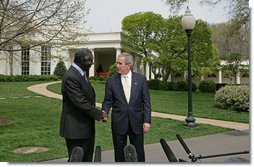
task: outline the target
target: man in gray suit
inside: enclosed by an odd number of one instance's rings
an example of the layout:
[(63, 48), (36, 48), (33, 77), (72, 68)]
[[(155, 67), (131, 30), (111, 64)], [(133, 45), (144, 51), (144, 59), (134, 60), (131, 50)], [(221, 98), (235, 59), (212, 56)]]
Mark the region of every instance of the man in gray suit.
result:
[(60, 134), (66, 141), (66, 145), (68, 150), (69, 162), (73, 148), (77, 147), (81, 147), (83, 150), (83, 162), (91, 162), (93, 157), (95, 137), (95, 120), (99, 121), (102, 117), (102, 112), (95, 107), (95, 93), (93, 88), (89, 82), (86, 73), (89, 69), (93, 63), (93, 56), (90, 50), (86, 49), (78, 49), (75, 55), (74, 62), (65, 74), (62, 80), (62, 87), (61, 87), (63, 99), (62, 111), (60, 123)]
[[(145, 162), (144, 141), (144, 133), (147, 133), (149, 131), (151, 122), (151, 111), (150, 96), (147, 82), (146, 77), (140, 74), (131, 71), (133, 63), (133, 57), (128, 53), (124, 52), (119, 55), (117, 59), (117, 69), (118, 73), (107, 80), (105, 91), (105, 95), (104, 100), (102, 106), (102, 112), (108, 115), (112, 106), (111, 123), (112, 133), (115, 155), (115, 162), (124, 162), (124, 148), (127, 144), (127, 136), (129, 136), (130, 144), (134, 145), (136, 150), (139, 162)], [(103, 117), (102, 121), (107, 121), (107, 117)]]

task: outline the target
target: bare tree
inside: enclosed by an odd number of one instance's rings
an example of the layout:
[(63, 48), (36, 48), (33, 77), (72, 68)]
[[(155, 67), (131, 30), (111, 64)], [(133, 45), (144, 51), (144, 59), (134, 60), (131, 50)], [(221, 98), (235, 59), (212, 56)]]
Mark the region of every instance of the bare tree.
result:
[(220, 54), (220, 58), (223, 60), (227, 60), (227, 55), (230, 53), (238, 53), (243, 56), (242, 57), (243, 60), (248, 60), (249, 58), (249, 39), (247, 35), (246, 37), (245, 31), (242, 29), (239, 30), (232, 34), (232, 33), (228, 31), (232, 25), (233, 24), (229, 22), (227, 23), (223, 23), (211, 25), (212, 34), (212, 38), (213, 42), (216, 46), (218, 49)]
[[(205, 6), (215, 7), (219, 5), (223, 5), (224, 9), (229, 12), (228, 13), (229, 19), (235, 24), (231, 27), (231, 31), (234, 32), (244, 27), (248, 30), (249, 28), (250, 8), (249, 10), (249, 0), (198, 0), (201, 6)], [(180, 8), (186, 3), (190, 2), (192, 0), (161, 0), (163, 1), (170, 7), (170, 11), (175, 11), (172, 13), (177, 13)]]
[(89, 11), (89, 10), (85, 8), (85, 0), (55, 0), (51, 1), (47, 0), (0, 0), (0, 51), (17, 51), (12, 49), (11, 45), (16, 43), (28, 46), (30, 48), (40, 45), (46, 44), (50, 42), (58, 42), (60, 41), (64, 44), (71, 42), (73, 42), (76, 37), (80, 36), (79, 32), (74, 30), (73, 27), (77, 28), (81, 28), (86, 23), (85, 18)]

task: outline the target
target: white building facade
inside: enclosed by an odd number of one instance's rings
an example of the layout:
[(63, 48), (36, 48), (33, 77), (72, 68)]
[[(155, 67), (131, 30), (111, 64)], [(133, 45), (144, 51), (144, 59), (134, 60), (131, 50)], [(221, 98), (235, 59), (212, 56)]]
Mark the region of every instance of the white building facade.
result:
[[(56, 43), (52, 43), (44, 46), (37, 46), (31, 49), (26, 48), (16, 44), (11, 46), (13, 50), (19, 50), (14, 53), (10, 52), (0, 52), (0, 74), (5, 75), (46, 75), (53, 74), (56, 66), (60, 59), (63, 60), (68, 69), (73, 62), (75, 51), (79, 48), (88, 48), (93, 53), (94, 59), (94, 65), (90, 69), (89, 76), (95, 76), (98, 69), (105, 72), (109, 71), (110, 66), (115, 63), (116, 58), (124, 49), (122, 42), (121, 32), (97, 33), (88, 32), (87, 36), (81, 36), (77, 38), (75, 44), (70, 44), (65, 46), (59, 47)], [(233, 84), (236, 82), (231, 78), (223, 74), (221, 70), (217, 70), (211, 75), (203, 76), (201, 80), (211, 80), (217, 83), (222, 83)], [(148, 79), (154, 79), (153, 75), (149, 78), (149, 68), (144, 69), (140, 63), (135, 63), (134, 71), (138, 72), (147, 76)], [(238, 74), (236, 84), (249, 84), (249, 77), (248, 73)], [(170, 76), (169, 81), (175, 82), (184, 78), (176, 74), (175, 76)], [(226, 62), (221, 62), (222, 67)], [(244, 62), (247, 64), (250, 62)]]

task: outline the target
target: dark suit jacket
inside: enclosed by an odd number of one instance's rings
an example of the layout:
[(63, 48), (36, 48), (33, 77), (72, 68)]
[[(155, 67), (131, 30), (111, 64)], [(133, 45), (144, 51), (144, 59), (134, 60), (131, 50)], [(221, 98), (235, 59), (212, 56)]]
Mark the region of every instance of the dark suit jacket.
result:
[(108, 113), (112, 106), (112, 112), (111, 116), (112, 120), (112, 132), (116, 134), (124, 134), (128, 131), (128, 126), (132, 127), (134, 133), (137, 134), (143, 133), (143, 122), (151, 123), (151, 111), (150, 96), (147, 82), (146, 77), (138, 73), (132, 72), (131, 94), (129, 104), (127, 102), (124, 93), (123, 87), (121, 81), (121, 75), (117, 74), (108, 79), (106, 84), (104, 102), (103, 100), (102, 109)]
[(63, 102), (61, 118), (60, 123), (60, 135), (65, 138), (72, 139), (80, 139), (87, 138), (91, 137), (95, 135), (95, 120), (100, 120), (101, 116), (101, 111), (95, 108), (95, 94), (93, 89), (91, 85), (87, 83), (78, 71), (72, 65), (65, 74), (62, 80), (62, 88)]

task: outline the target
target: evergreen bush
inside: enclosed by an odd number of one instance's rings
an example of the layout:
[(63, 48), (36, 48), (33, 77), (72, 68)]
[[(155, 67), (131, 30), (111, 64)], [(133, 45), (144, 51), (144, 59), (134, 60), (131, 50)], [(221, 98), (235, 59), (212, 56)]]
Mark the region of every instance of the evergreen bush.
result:
[(57, 64), (53, 74), (59, 76), (61, 78), (62, 78), (67, 70), (65, 65), (63, 61), (61, 59)]

